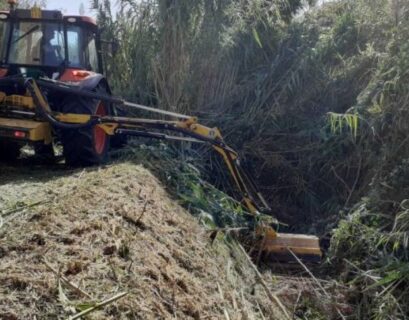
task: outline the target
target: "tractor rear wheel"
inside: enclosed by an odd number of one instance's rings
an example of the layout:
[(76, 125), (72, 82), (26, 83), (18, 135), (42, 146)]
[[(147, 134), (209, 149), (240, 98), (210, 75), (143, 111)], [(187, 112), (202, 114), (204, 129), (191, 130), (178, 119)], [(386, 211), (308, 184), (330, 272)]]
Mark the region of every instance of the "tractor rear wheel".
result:
[(17, 143), (10, 141), (0, 141), (0, 161), (7, 162), (13, 161), (17, 159), (19, 157), (20, 153), (21, 146)]
[[(110, 144), (110, 136), (106, 134), (104, 130), (96, 126), (88, 128), (80, 129), (66, 129), (62, 130), (61, 137), (66, 164), (70, 166), (88, 166), (101, 164), (107, 161)], [(71, 96), (66, 99), (62, 106), (62, 113), (87, 114), (104, 116), (110, 114), (110, 106), (102, 101), (89, 98), (75, 96)], [(102, 88), (98, 87), (96, 91), (107, 96), (107, 92)]]

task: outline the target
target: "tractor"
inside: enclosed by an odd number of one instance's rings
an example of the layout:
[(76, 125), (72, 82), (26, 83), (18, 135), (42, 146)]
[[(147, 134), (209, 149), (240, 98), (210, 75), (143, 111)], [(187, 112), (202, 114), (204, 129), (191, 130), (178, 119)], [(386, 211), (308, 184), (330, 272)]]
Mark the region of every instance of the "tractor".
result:
[[(42, 10), (37, 7), (30, 9), (15, 9), (16, 0), (9, 0), (11, 10), (0, 12), (0, 160), (13, 161), (19, 157), (21, 147), (26, 144), (31, 144), (38, 155), (53, 157), (53, 144), (58, 141), (62, 144), (65, 163), (69, 166), (81, 166), (96, 165), (106, 162), (111, 143), (119, 144), (123, 137), (132, 136), (166, 140), (188, 141), (194, 143), (205, 143), (211, 146), (223, 159), (240, 196), (240, 202), (252, 216), (258, 216), (262, 212), (271, 213), (271, 209), (248, 172), (241, 166), (238, 153), (226, 144), (219, 130), (201, 125), (195, 117), (167, 111), (126, 101), (111, 95), (111, 90), (104, 74), (102, 59), (102, 40), (94, 18), (79, 16), (64, 16), (58, 11)], [(256, 231), (257, 235), (261, 237), (260, 250), (276, 259), (290, 260), (293, 254), (310, 261), (319, 261), (322, 255), (317, 237), (312, 236), (277, 233), (271, 225), (260, 224)], [(119, 116), (119, 106), (133, 107), (141, 111), (159, 114), (163, 117), (170, 117), (174, 120), (150, 119)]]
[[(74, 86), (80, 90), (85, 90), (110, 96), (111, 91), (104, 73), (101, 54), (102, 50), (100, 34), (95, 20), (91, 17), (79, 16), (63, 16), (61, 12), (44, 10), (35, 7), (30, 10), (14, 8), (15, 1), (10, 1), (10, 11), (0, 11), (0, 78), (20, 77), (38, 79), (42, 77), (54, 80)], [(18, 157), (22, 145), (28, 142), (32, 142), (36, 154), (43, 156), (53, 156), (53, 141), (57, 140), (61, 142), (66, 163), (71, 166), (102, 164), (107, 158), (111, 137), (98, 127), (68, 130), (53, 130), (43, 123), (27, 123), (27, 116), (24, 112), (24, 107), (19, 110), (14, 110), (12, 119), (0, 119), (0, 159), (12, 161)], [(64, 113), (97, 115), (102, 116), (115, 115), (115, 109), (113, 105), (106, 101), (50, 90), (43, 90), (44, 94), (52, 111)], [(8, 97), (5, 103), (12, 104), (19, 109), (19, 104), (11, 99), (23, 99), (26, 94), (26, 89), (23, 85), (16, 83), (0, 83), (0, 90)], [(38, 131), (47, 131), (51, 134), (40, 134), (34, 139), (28, 139), (28, 129), (32, 130), (34, 125)]]

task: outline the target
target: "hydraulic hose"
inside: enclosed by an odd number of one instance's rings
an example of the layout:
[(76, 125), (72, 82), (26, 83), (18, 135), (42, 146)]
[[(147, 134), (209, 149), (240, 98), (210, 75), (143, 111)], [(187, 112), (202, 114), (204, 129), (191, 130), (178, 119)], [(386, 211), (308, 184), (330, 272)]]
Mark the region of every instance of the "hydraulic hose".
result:
[(64, 123), (53, 117), (51, 113), (47, 109), (47, 103), (44, 97), (36, 84), (33, 79), (27, 79), (24, 83), (25, 88), (30, 92), (34, 102), (38, 115), (44, 118), (54, 127), (61, 129), (68, 129), (72, 130), (79, 129), (86, 129), (92, 127), (96, 125), (100, 122), (98, 118), (91, 118), (88, 122), (81, 124), (72, 124)]

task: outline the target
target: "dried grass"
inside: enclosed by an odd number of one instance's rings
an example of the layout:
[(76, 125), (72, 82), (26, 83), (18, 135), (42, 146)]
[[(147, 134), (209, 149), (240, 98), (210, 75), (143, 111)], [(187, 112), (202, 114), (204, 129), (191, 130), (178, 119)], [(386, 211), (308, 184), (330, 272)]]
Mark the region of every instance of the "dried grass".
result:
[[(306, 302), (317, 305), (317, 311), (328, 319), (335, 318), (332, 299), (344, 301), (344, 296), (336, 297), (341, 291), (331, 283), (324, 283), (331, 297), (322, 299), (322, 295), (311, 280), (303, 278), (273, 277), (269, 272), (263, 273), (263, 281), (269, 288), (261, 287), (252, 266), (237, 246), (219, 236), (212, 242), (208, 234), (191, 215), (171, 199), (152, 174), (141, 166), (129, 163), (123, 163), (100, 168), (75, 171), (25, 168), (2, 168), (1, 173), (4, 181), (0, 186), (0, 210), (7, 213), (12, 206), (21, 208), (6, 217), (0, 231), (0, 319), (47, 319), (66, 318), (124, 292), (129, 294), (89, 314), (87, 319), (227, 319), (283, 319), (285, 315), (268, 299), (266, 289), (279, 298), (291, 313), (298, 313), (305, 308)], [(39, 199), (48, 202), (33, 206), (27, 206)]]
[[(121, 292), (129, 292), (126, 297), (90, 315), (89, 319), (166, 319), (171, 318), (218, 319), (228, 312), (232, 319), (244, 319), (246, 314), (255, 319), (260, 317), (257, 305), (263, 310), (270, 310), (269, 303), (261, 291), (251, 295), (251, 286), (254, 276), (250, 269), (238, 272), (232, 265), (227, 248), (222, 241), (217, 241), (211, 246), (207, 235), (192, 216), (170, 199), (154, 177), (142, 167), (129, 164), (120, 164), (99, 169), (71, 172), (56, 178), (49, 174), (48, 181), (19, 183), (22, 173), (15, 172), (16, 181), (0, 186), (2, 197), (1, 210), (5, 210), (10, 203), (5, 198), (13, 199), (16, 195), (24, 204), (40, 199), (47, 199), (51, 203), (25, 208), (9, 216), (0, 230), (0, 244), (3, 254), (0, 260), (0, 309), (4, 319), (55, 319), (72, 315), (73, 307), (78, 311), (96, 301), (102, 301)], [(45, 265), (45, 260), (66, 279), (93, 297), (92, 302), (62, 281), (62, 290), (69, 301), (62, 299), (58, 287), (58, 276)], [(219, 299), (218, 282), (224, 293), (224, 300)]]

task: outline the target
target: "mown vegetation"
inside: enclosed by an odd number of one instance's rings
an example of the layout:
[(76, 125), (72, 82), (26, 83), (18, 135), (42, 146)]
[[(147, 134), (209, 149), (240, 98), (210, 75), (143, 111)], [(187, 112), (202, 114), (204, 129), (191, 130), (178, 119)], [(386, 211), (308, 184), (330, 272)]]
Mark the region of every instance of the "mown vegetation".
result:
[(116, 93), (129, 99), (163, 108), (199, 115), (205, 122), (222, 127), (227, 140), (243, 154), (247, 163), (251, 165), (278, 218), (291, 225), (293, 230), (323, 234), (334, 231), (327, 262), (333, 274), (356, 289), (356, 318), (401, 319), (409, 316), (408, 298), (409, 268), (409, 186), (408, 110), (409, 46), (409, 6), (406, 0), (336, 0), (319, 5), (295, 0), (212, 1), (196, 0), (168, 0), (120, 1), (120, 11), (114, 18), (109, 9), (110, 1), (92, 1), (99, 10), (99, 20), (104, 26), (107, 39), (120, 39), (120, 51), (108, 61), (108, 73)]

